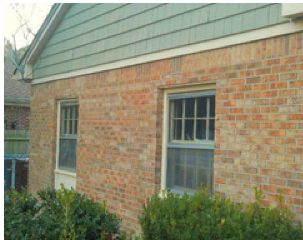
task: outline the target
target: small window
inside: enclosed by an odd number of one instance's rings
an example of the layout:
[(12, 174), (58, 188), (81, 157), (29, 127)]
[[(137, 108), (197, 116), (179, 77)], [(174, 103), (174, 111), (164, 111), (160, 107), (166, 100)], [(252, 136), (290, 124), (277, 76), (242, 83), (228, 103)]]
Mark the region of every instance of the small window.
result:
[(215, 134), (215, 96), (213, 92), (196, 92), (192, 93), (173, 94), (168, 96), (169, 104), (169, 123), (167, 151), (166, 187), (174, 191), (181, 192), (191, 192), (199, 187), (207, 186), (212, 188), (213, 162), (213, 154)]
[(18, 120), (14, 120), (11, 125), (11, 129), (15, 130), (19, 129), (19, 121)]
[(65, 102), (65, 101), (60, 103), (60, 123), (59, 144), (58, 169), (74, 172), (76, 171), (76, 153), (77, 143), (78, 121), (78, 103), (75, 101), (71, 101)]

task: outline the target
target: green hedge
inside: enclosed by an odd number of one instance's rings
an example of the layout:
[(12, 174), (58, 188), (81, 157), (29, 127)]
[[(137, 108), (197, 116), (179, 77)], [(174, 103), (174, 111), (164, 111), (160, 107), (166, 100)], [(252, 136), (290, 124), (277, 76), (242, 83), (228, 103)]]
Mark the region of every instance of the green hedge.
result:
[[(139, 218), (142, 229), (142, 237), (146, 240), (223, 240), (249, 240), (303, 240), (303, 232), (301, 224), (295, 223), (292, 213), (281, 204), (281, 200), (276, 208), (261, 207), (262, 193), (256, 190), (256, 202), (247, 205), (237, 204), (219, 195), (211, 196), (207, 190), (202, 190), (191, 196), (167, 193), (165, 197), (153, 196), (144, 207), (143, 213)], [(58, 190), (48, 189), (38, 193), (39, 199), (25, 192), (19, 193), (15, 191), (5, 192), (5, 239), (65, 239), (111, 239), (113, 235), (120, 234), (120, 220), (114, 215), (108, 212), (105, 205), (95, 202), (81, 194), (62, 188)], [(133, 239), (126, 234), (122, 234), (119, 239)]]
[(115, 234), (119, 233), (120, 220), (114, 215), (108, 212), (104, 205), (93, 201), (85, 196), (74, 191), (62, 188), (59, 190), (48, 189), (38, 193), (39, 197), (38, 199), (25, 192), (19, 193), (15, 191), (10, 191), (5, 194), (5, 239), (60, 239), (64, 240), (71, 239), (109, 239)]
[(303, 239), (303, 231), (301, 225), (293, 221), (293, 216), (288, 209), (281, 207), (274, 208), (260, 207), (261, 195), (260, 191), (256, 191), (257, 200), (254, 203), (247, 205), (233, 203), (230, 199), (225, 198), (219, 195), (211, 196), (208, 191), (202, 190), (191, 196), (168, 193), (162, 198), (157, 195), (152, 197), (144, 207), (144, 211), (140, 219), (143, 235), (143, 239), (150, 240), (193, 240), (197, 239), (202, 240), (218, 240), (222, 239), (247, 240), (280, 240)]
[(38, 203), (37, 199), (32, 196), (27, 194), (24, 192), (20, 193), (16, 191), (5, 192), (4, 199), (4, 233), (5, 239), (38, 239), (38, 236), (36, 234), (37, 219), (35, 216), (39, 213), (40, 207)]

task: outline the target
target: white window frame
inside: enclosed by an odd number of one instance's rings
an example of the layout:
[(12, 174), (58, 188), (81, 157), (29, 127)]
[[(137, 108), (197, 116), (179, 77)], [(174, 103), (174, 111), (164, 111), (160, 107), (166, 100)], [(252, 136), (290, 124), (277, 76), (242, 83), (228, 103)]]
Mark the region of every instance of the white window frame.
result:
[[(60, 143), (60, 138), (61, 120), (61, 107), (62, 103), (72, 103), (77, 102), (78, 105), (78, 99), (74, 98), (73, 98), (71, 99), (58, 100), (57, 105), (57, 125), (56, 144), (56, 159), (55, 174), (58, 175), (58, 174), (64, 176), (75, 178), (76, 176), (76, 168), (74, 173), (74, 171), (72, 171), (64, 170), (59, 168), (59, 161)], [(78, 116), (78, 123), (79, 121), (79, 114)], [(80, 129), (76, 130), (79, 131), (79, 130)], [(77, 148), (76, 151), (77, 153)]]
[[(161, 190), (160, 194), (161, 194), (167, 190), (166, 184), (167, 164), (167, 150), (169, 142), (169, 133), (170, 135), (169, 126), (170, 126), (169, 121), (169, 100), (170, 100), (169, 96), (173, 94), (193, 94), (196, 92), (200, 94), (202, 92), (213, 92), (215, 96), (215, 88), (216, 90), (215, 84), (201, 84), (193, 86), (185, 87), (179, 87), (171, 89), (165, 89), (164, 92), (164, 97), (163, 101), (164, 105), (163, 110), (163, 119), (162, 142), (162, 146), (161, 169)], [(214, 146), (215, 140), (210, 142), (206, 142), (198, 147), (200, 149), (214, 149)], [(212, 178), (214, 178), (214, 174), (212, 174)], [(215, 179), (212, 179), (212, 183), (213, 181)], [(216, 118), (215, 116), (215, 120), (216, 122)], [(213, 189), (210, 190), (213, 191)], [(212, 188), (214, 187), (213, 185)]]

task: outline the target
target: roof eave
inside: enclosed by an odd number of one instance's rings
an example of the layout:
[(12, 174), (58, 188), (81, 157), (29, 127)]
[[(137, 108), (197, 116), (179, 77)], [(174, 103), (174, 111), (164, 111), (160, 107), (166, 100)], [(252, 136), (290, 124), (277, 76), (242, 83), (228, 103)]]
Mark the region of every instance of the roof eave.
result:
[(49, 22), (42, 31), (38, 39), (34, 42), (33, 41), (33, 45), (29, 51), (27, 59), (25, 63), (28, 64), (33, 64), (41, 51), (50, 37), (57, 26), (61, 20), (62, 17), (69, 7), (70, 4), (66, 3), (60, 3), (60, 5), (56, 11), (51, 18)]

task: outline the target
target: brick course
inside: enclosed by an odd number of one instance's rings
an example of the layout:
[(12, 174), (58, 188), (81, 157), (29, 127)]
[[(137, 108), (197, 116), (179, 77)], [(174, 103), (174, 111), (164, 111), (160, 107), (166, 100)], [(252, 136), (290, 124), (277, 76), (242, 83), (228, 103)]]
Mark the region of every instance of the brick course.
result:
[(9, 130), (13, 129), (12, 126), (13, 122), (16, 121), (17, 121), (17, 129), (24, 130), (30, 129), (29, 128), (29, 122), (30, 108), (26, 106), (10, 105), (5, 105), (4, 108), (4, 119), (6, 123), (7, 127), (5, 128)]
[(36, 85), (32, 86), (31, 109), (30, 170), (29, 185), (30, 191), (34, 192), (46, 186), (54, 186), (54, 170), (55, 164), (57, 100), (75, 97), (79, 98), (79, 126), (77, 156), (77, 190), (97, 200), (107, 200), (109, 208), (121, 216), (125, 227), (135, 230), (139, 228), (137, 217), (146, 198), (159, 191), (160, 187), (162, 139), (163, 89), (184, 84), (216, 83), (216, 132), (214, 166), (214, 187), (216, 191), (224, 192), (236, 201), (248, 202), (254, 199), (253, 187), (258, 186), (265, 192), (265, 203), (274, 205), (274, 200), (281, 192), (286, 202), (299, 218), (303, 219), (303, 93), (303, 53), (302, 32), (209, 51), (83, 76)]

